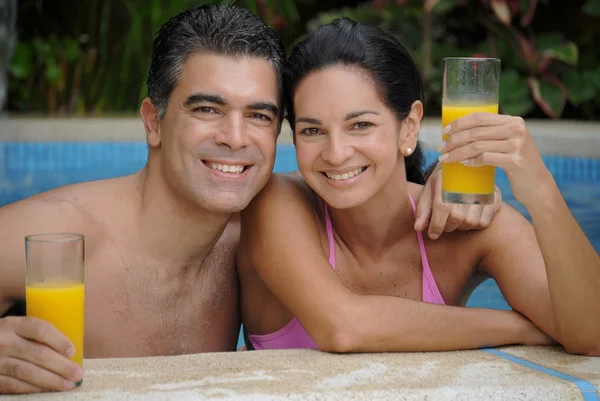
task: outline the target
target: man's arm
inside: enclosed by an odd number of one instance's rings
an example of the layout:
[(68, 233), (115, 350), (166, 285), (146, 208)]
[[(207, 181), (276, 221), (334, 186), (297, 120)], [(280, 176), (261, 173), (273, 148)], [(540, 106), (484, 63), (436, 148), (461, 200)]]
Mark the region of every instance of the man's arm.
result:
[(9, 308), (13, 306), (16, 300), (23, 300), (25, 296), (25, 282), (26, 270), (24, 237), (29, 234), (48, 232), (78, 232), (82, 221), (81, 215), (76, 207), (69, 201), (55, 198), (46, 194), (41, 194), (34, 197), (22, 200), (0, 208), (0, 277), (0, 315), (4, 314)]
[[(78, 365), (69, 359), (74, 351), (73, 345), (66, 336), (48, 322), (30, 317), (2, 317), (0, 321), (0, 393), (28, 393), (52, 390), (65, 390), (74, 388), (74, 382), (80, 380), (83, 374)], [(0, 208), (0, 317), (18, 300), (24, 300), (26, 270), (24, 237), (29, 234), (47, 232), (79, 232), (86, 223), (86, 218), (71, 201), (56, 198), (56, 192), (40, 195)]]
[(501, 311), (438, 305), (389, 296), (370, 296), (354, 293), (342, 284), (330, 266), (322, 247), (319, 228), (312, 206), (298, 187), (284, 178), (274, 176), (266, 187), (242, 214), (242, 234), (239, 252), (245, 256), (239, 260), (249, 263), (272, 293), (301, 323), (321, 350), (335, 352), (434, 351), (465, 349), (518, 343), (537, 344), (547, 343), (548, 338), (531, 323), (513, 311)]

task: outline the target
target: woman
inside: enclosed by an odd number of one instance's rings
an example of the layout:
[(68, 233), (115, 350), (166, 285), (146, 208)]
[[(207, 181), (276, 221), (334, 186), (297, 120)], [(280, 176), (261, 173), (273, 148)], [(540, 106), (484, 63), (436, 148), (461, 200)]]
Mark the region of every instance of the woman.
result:
[[(238, 262), (242, 297), (242, 313), (248, 349), (313, 348), (336, 352), (429, 351), (468, 349), (509, 344), (563, 344), (569, 352), (592, 355), (600, 354), (600, 300), (593, 287), (600, 285), (599, 257), (573, 219), (520, 118), (488, 114), (474, 114), (453, 122), (446, 130), (449, 135), (441, 161), (496, 165), (507, 172), (515, 197), (529, 209), (535, 227), (511, 207), (503, 203), (487, 230), (448, 233), (434, 241), (414, 231), (414, 206), (419, 198), (423, 181), (421, 170), (423, 156), (417, 138), (423, 113), (421, 77), (406, 49), (389, 32), (343, 19), (320, 28), (291, 52), (285, 77), (287, 117), (292, 124), (300, 175), (277, 175), (244, 212)], [(496, 280), (513, 312), (461, 307), (475, 287), (489, 275)]]

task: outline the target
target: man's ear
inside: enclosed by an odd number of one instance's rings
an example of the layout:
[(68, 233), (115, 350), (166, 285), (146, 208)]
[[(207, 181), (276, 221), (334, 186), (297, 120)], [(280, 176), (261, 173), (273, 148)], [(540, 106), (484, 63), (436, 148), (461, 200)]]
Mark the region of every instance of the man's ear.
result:
[(423, 116), (423, 105), (421, 101), (417, 100), (411, 105), (411, 110), (406, 118), (402, 121), (401, 136), (399, 143), (399, 150), (406, 156), (410, 155), (416, 148), (420, 127), (421, 120)]
[(150, 147), (156, 147), (160, 145), (161, 141), (159, 126), (158, 109), (154, 106), (149, 98), (145, 98), (142, 103), (140, 109), (140, 114), (144, 123), (145, 128), (146, 132), (147, 142)]

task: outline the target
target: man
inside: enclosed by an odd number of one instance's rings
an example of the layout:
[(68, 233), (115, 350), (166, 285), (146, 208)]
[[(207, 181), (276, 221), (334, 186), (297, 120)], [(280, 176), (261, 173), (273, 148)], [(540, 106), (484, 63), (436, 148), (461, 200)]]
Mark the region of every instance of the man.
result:
[[(147, 81), (149, 96), (140, 107), (150, 149), (148, 163), (141, 171), (129, 176), (68, 186), (37, 195), (0, 208), (0, 315), (24, 298), (25, 262), (22, 238), (30, 232), (77, 232), (86, 237), (86, 302), (85, 357), (137, 357), (235, 350), (240, 326), (235, 261), (235, 252), (239, 234), (238, 215), (269, 180), (274, 163), (277, 137), (281, 126), (282, 64), (285, 55), (282, 42), (272, 30), (247, 10), (224, 5), (208, 5), (184, 12), (168, 21), (156, 36)], [(84, 374), (68, 357), (73, 350), (69, 340), (48, 323), (33, 318), (7, 317), (0, 320), (0, 393), (20, 393), (70, 389)], [(433, 210), (441, 222), (431, 226), (444, 228), (450, 208)], [(465, 210), (454, 209), (455, 222), (447, 223), (453, 230), (466, 218)], [(479, 225), (482, 208), (473, 207), (473, 213)], [(421, 209), (428, 212), (430, 205), (424, 204)]]

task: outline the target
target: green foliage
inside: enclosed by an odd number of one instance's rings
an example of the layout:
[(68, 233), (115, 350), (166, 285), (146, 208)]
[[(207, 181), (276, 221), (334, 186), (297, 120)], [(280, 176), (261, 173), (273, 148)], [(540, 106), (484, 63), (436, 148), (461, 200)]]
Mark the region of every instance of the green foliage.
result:
[[(362, 22), (373, 23), (397, 33), (402, 42), (416, 55), (422, 69), (426, 86), (426, 109), (429, 114), (438, 115), (442, 95), (441, 90), (443, 58), (450, 56), (484, 56), (497, 57), (502, 60), (502, 72), (500, 86), (500, 105), (503, 113), (524, 116), (542, 114), (551, 118), (561, 118), (567, 104), (580, 110), (578, 117), (600, 118), (600, 111), (598, 107), (600, 92), (596, 84), (600, 70), (596, 66), (600, 61), (600, 53), (588, 51), (593, 61), (588, 61), (585, 67), (580, 65), (580, 48), (574, 40), (567, 40), (561, 33), (551, 32), (536, 33), (533, 23), (535, 15), (542, 6), (549, 7), (549, 2), (533, 0), (405, 0), (399, 1), (377, 2), (377, 8), (368, 2), (354, 9), (347, 8), (320, 14), (306, 25), (309, 31), (340, 16), (347, 16)], [(600, 0), (588, 0), (581, 11), (595, 16)]]
[[(365, 23), (376, 24), (394, 33), (410, 50), (422, 68), (426, 90), (425, 104), (428, 114), (439, 115), (443, 58), (450, 56), (493, 56), (502, 59), (500, 102), (502, 112), (514, 115), (557, 118), (565, 116), (571, 118), (600, 119), (600, 32), (600, 0), (587, 0), (583, 6), (545, 0), (375, 0), (354, 1), (355, 6), (332, 9), (319, 0), (238, 0), (233, 2), (248, 8), (278, 30), (290, 50), (292, 45), (322, 24), (343, 16)], [(61, 10), (68, 10), (64, 18), (58, 12), (49, 16), (52, 6), (39, 7), (59, 0), (21, 0), (19, 4), (20, 14), (38, 22), (22, 26), (9, 70), (9, 108), (13, 111), (60, 113), (71, 114), (134, 113), (146, 94), (145, 77), (149, 64), (153, 35), (167, 19), (184, 9), (218, 0), (88, 0), (84, 2), (61, 0)], [(54, 20), (54, 26), (37, 27)]]
[(582, 9), (582, 12), (591, 16), (600, 16), (600, 0), (588, 0), (585, 4)]
[[(21, 38), (13, 54), (10, 69), (9, 107), (17, 111), (45, 111), (49, 113), (83, 114), (88, 113), (130, 113), (135, 111), (147, 93), (144, 81), (149, 66), (152, 43), (155, 34), (164, 22), (185, 9), (214, 2), (210, 0), (88, 0), (84, 2), (64, 0), (61, 9), (67, 10), (72, 19), (67, 26), (54, 26), (47, 30), (52, 32)], [(279, 1), (241, 0), (237, 3), (259, 13), (269, 24), (282, 23), (281, 19), (292, 22), (299, 18), (292, 0)], [(47, 18), (45, 9), (38, 10), (25, 0), (21, 6), (24, 14), (38, 12), (40, 22)]]

